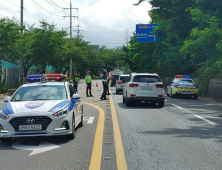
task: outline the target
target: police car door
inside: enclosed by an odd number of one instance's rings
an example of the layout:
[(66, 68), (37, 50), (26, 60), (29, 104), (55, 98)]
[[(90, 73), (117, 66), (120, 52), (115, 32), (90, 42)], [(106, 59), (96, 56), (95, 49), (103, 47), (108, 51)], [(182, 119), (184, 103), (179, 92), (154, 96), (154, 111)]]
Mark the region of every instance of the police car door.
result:
[[(79, 106), (78, 108), (79, 104), (79, 100), (75, 102), (74, 105), (73, 110), (74, 108), (75, 119), (75, 123), (77, 123), (81, 117), (80, 113), (79, 112)], [(75, 90), (72, 85), (69, 84), (69, 88), (71, 101), (73, 100), (72, 97), (74, 93), (75, 95)]]

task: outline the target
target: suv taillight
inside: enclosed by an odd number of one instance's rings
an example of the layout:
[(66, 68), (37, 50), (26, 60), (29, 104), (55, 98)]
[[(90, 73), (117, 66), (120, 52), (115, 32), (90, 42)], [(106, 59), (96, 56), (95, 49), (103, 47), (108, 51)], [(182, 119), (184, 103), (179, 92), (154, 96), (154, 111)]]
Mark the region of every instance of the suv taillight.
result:
[(162, 84), (156, 84), (156, 87), (159, 88), (164, 88), (164, 85)]
[(129, 83), (129, 87), (138, 87), (140, 85), (138, 84), (131, 83), (130, 85)]
[(121, 80), (120, 82), (119, 80), (118, 84), (122, 84)]

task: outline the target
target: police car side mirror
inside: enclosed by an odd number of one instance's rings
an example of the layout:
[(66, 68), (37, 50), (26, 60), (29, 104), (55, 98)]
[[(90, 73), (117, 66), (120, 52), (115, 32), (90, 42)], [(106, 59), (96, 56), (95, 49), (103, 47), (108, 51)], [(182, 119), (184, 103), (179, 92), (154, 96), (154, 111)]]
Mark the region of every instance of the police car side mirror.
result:
[(11, 97), (9, 95), (7, 98), (6, 96), (3, 100), (4, 102), (8, 102), (9, 101)]
[(82, 97), (78, 94), (73, 94), (72, 99), (80, 99)]

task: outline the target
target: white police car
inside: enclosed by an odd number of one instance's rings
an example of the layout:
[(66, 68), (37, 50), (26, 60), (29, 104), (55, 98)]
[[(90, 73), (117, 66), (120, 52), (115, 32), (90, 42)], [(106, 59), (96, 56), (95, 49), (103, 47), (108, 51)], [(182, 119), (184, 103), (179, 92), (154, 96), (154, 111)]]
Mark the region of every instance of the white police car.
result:
[(74, 88), (67, 82), (45, 82), (46, 79), (63, 81), (65, 77), (60, 74), (48, 75), (48, 79), (47, 75), (33, 75), (28, 77), (27, 81), (36, 81), (43, 80), (43, 82), (36, 82), (22, 85), (11, 97), (7, 97), (3, 100), (8, 103), (4, 106), (0, 112), (0, 140), (3, 142), (9, 142), (12, 137), (25, 137), (44, 136), (48, 136), (67, 135), (68, 139), (73, 139), (75, 136), (75, 128), (78, 126), (83, 126), (83, 106), (80, 100), (80, 95), (75, 93)]
[(189, 75), (176, 75), (174, 79), (172, 81), (167, 87), (167, 96), (171, 96), (172, 98), (177, 97), (193, 97), (195, 99), (199, 98), (198, 97), (198, 87), (194, 81), (194, 80), (191, 79)]

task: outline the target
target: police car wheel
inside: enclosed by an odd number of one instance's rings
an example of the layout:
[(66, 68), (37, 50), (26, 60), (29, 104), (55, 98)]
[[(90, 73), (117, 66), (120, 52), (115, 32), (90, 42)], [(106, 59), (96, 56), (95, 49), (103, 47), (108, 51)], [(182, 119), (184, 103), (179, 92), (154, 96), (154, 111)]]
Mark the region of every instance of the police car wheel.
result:
[(168, 92), (167, 90), (167, 96), (170, 96)]
[(73, 140), (75, 137), (75, 121), (74, 114), (73, 114), (72, 127), (72, 133), (67, 136), (67, 137), (69, 140)]
[(1, 142), (4, 143), (9, 143), (11, 140), (11, 138), (0, 138)]
[(196, 95), (195, 94), (194, 99), (198, 99), (198, 95)]
[(79, 127), (83, 127), (83, 105), (82, 108), (81, 112), (82, 112), (81, 118), (81, 122), (79, 123)]

